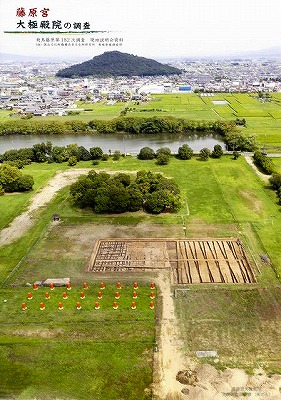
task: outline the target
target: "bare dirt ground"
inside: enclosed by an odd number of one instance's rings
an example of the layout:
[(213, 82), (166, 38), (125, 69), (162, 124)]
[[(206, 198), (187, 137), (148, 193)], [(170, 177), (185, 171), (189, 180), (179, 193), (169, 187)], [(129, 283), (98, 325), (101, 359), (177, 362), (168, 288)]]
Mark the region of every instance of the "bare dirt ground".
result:
[(175, 314), (171, 288), (170, 275), (168, 271), (160, 272), (158, 278), (156, 279), (156, 283), (161, 293), (163, 305), (159, 343), (159, 350), (156, 360), (157, 368), (159, 376), (159, 384), (155, 388), (155, 393), (159, 399), (165, 399), (170, 396), (180, 395), (183, 387), (181, 383), (176, 380), (176, 376), (179, 370), (186, 369), (185, 359), (180, 350), (182, 343), (178, 341), (179, 334), (177, 322)]
[[(158, 370), (159, 379), (154, 384), (155, 394), (159, 400), (222, 400), (228, 398), (244, 399), (247, 395), (252, 399), (281, 400), (281, 375), (274, 375), (269, 379), (263, 370), (256, 370), (254, 375), (250, 377), (241, 369), (227, 369), (223, 371), (218, 371), (210, 365), (193, 361), (184, 355), (181, 350), (182, 344), (179, 340), (179, 332), (174, 307), (173, 296), (171, 290), (171, 277), (168, 271), (162, 271), (156, 280), (163, 302), (163, 306), (159, 342), (159, 351), (155, 358), (155, 366)], [(61, 188), (74, 182), (78, 176), (89, 171), (85, 169), (74, 169), (58, 173), (40, 192), (34, 195), (28, 209), (18, 217), (6, 228), (0, 232), (0, 246), (11, 243), (22, 236), (35, 222), (33, 218), (33, 213), (48, 203)], [(180, 370), (192, 372), (197, 380), (192, 384), (181, 383), (175, 378)]]

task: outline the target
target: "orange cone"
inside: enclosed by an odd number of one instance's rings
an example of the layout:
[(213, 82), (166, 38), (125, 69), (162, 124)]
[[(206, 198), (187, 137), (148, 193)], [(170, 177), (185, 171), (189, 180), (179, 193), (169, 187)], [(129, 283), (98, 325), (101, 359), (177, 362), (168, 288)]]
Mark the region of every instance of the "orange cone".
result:
[(133, 293), (133, 299), (137, 299), (137, 292), (135, 290)]
[(150, 299), (154, 299), (155, 297), (155, 296), (154, 292), (151, 292), (150, 295)]
[(102, 298), (102, 292), (98, 292), (98, 299), (101, 300)]
[(81, 303), (79, 302), (78, 301), (76, 306), (77, 310), (81, 310), (82, 306), (81, 308)]
[(84, 290), (88, 289), (88, 286), (86, 282), (84, 282), (83, 287)]
[(136, 281), (134, 284), (134, 289), (138, 289), (138, 283)]
[(154, 302), (151, 301), (150, 304), (150, 309), (154, 309)]
[(34, 290), (38, 290), (38, 286), (37, 283), (33, 283), (33, 288)]
[(121, 283), (119, 282), (117, 282), (117, 289), (121, 289)]
[(131, 309), (134, 309), (132, 310), (136, 309), (136, 304), (133, 300), (131, 307)]
[(31, 292), (30, 292), (27, 294), (28, 300), (31, 300), (33, 297)]
[(85, 296), (84, 292), (81, 292), (80, 294), (80, 298), (83, 299), (85, 299)]
[(63, 292), (63, 298), (64, 300), (68, 298), (67, 293), (65, 292)]
[(67, 284), (67, 290), (71, 290), (71, 285), (69, 281)]
[(95, 308), (97, 311), (100, 307), (99, 303), (97, 301), (95, 304)]
[(115, 294), (115, 299), (118, 299), (116, 300), (120, 299), (120, 294), (121, 293), (117, 292)]
[(50, 286), (50, 290), (54, 290), (54, 283), (51, 283)]
[(62, 302), (59, 302), (59, 310), (63, 310), (63, 306)]
[(151, 284), (151, 290), (154, 290), (155, 288), (155, 283), (153, 281)]
[(113, 307), (115, 310), (118, 309), (118, 305), (117, 302), (114, 302), (113, 305)]
[(105, 283), (103, 282), (101, 282), (100, 287), (100, 289), (104, 290), (105, 288)]
[(40, 305), (40, 310), (45, 310), (45, 306), (43, 302), (41, 302)]
[(27, 310), (27, 306), (25, 302), (23, 302), (22, 305), (22, 309), (23, 311)]
[(50, 295), (47, 291), (45, 294), (45, 297), (48, 301), (50, 299)]

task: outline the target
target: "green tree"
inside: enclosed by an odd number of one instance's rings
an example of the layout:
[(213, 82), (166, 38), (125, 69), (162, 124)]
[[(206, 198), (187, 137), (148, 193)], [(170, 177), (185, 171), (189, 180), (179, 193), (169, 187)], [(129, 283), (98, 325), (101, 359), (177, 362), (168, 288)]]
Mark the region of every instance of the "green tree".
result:
[(279, 173), (273, 173), (271, 177), (270, 176), (269, 181), (273, 189), (277, 191), (281, 188), (281, 174)]
[(208, 148), (204, 148), (200, 150), (199, 154), (199, 158), (204, 161), (208, 160), (209, 156), (210, 156), (211, 152)]
[(93, 191), (93, 183), (91, 179), (87, 176), (80, 176), (77, 181), (70, 186), (70, 193), (72, 201), (72, 203), (80, 207), (81, 208), (90, 207), (94, 207), (95, 203), (94, 201), (95, 195)]
[(256, 146), (255, 143), (255, 138), (253, 137), (249, 137), (243, 134), (234, 132), (228, 132), (225, 136), (225, 141), (227, 145), (228, 150), (233, 151), (246, 151), (250, 152), (254, 150)]
[(68, 160), (68, 164), (69, 166), (73, 166), (77, 164), (77, 158), (74, 156), (70, 156)]
[(67, 161), (69, 157), (68, 153), (65, 147), (63, 146), (54, 146), (52, 152), (52, 157), (55, 162), (60, 163)]
[(179, 147), (177, 156), (179, 159), (186, 160), (191, 159), (193, 155), (193, 151), (191, 147), (189, 145), (185, 144), (183, 144), (183, 145)]
[(150, 160), (155, 158), (155, 154), (154, 150), (148, 147), (143, 147), (140, 151), (137, 157), (141, 160)]
[(93, 160), (100, 159), (101, 159), (103, 155), (103, 150), (99, 147), (92, 147), (89, 149), (90, 155), (91, 153), (91, 157)]
[(167, 154), (163, 153), (159, 153), (157, 156), (156, 160), (156, 164), (159, 165), (166, 165), (168, 164), (170, 160), (170, 156)]
[(78, 160), (81, 161), (88, 161), (92, 159), (90, 158), (92, 158), (90, 153), (85, 147), (81, 146), (79, 146), (78, 149)]
[(221, 146), (222, 145), (216, 144), (218, 145), (215, 145), (211, 155), (213, 159), (214, 158), (221, 158), (221, 157), (223, 154), (223, 150)]
[(115, 150), (113, 153), (112, 159), (115, 161), (118, 161), (119, 160), (121, 156), (121, 152), (119, 150)]
[(143, 196), (140, 190), (136, 184), (134, 183), (129, 186), (128, 185), (127, 191), (129, 196), (128, 203), (128, 211), (134, 212), (139, 210), (142, 208), (143, 202)]
[(112, 179), (117, 183), (115, 184), (121, 184), (125, 187), (128, 187), (131, 183), (131, 178), (129, 174), (123, 173), (119, 173), (115, 175), (114, 175)]
[(149, 212), (154, 214), (158, 214), (164, 211), (168, 211), (171, 212), (177, 211), (180, 207), (180, 201), (178, 196), (176, 196), (170, 192), (166, 189), (162, 189), (164, 190), (158, 190), (148, 195), (144, 204), (144, 206), (145, 210)]
[(2, 164), (0, 167), (0, 185), (5, 192), (26, 191), (31, 190), (34, 183), (32, 176), (28, 175), (23, 175), (21, 171), (17, 167), (6, 164)]
[(44, 162), (46, 161), (47, 157), (47, 147), (45, 143), (43, 141), (42, 143), (34, 144), (32, 148), (33, 150), (33, 156), (32, 160), (39, 163)]
[(22, 192), (23, 191), (27, 191), (31, 190), (34, 184), (34, 180), (32, 176), (30, 175), (22, 174), (24, 175), (21, 175), (17, 182), (18, 187), (17, 190), (18, 191)]
[(160, 155), (161, 154), (168, 155), (170, 158), (171, 154), (171, 150), (170, 149), (166, 147), (163, 147), (156, 150), (156, 156)]

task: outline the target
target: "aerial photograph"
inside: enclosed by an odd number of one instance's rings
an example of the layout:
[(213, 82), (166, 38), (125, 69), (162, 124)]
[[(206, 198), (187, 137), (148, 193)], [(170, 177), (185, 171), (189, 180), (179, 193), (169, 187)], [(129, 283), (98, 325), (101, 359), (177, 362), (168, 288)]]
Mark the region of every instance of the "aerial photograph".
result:
[(79, 0), (0, 0), (0, 400), (281, 400), (281, 0)]

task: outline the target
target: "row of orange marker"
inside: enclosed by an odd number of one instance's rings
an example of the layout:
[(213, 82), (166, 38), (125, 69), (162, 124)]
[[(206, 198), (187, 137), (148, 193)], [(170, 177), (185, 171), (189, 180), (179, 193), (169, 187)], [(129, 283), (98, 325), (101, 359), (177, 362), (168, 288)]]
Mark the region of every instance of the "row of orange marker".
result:
[[(105, 289), (105, 284), (106, 283), (102, 282), (100, 284), (100, 289)], [(136, 282), (134, 282), (133, 287), (135, 290), (138, 289), (138, 283)], [(71, 290), (71, 285), (69, 281), (66, 286), (67, 290)], [(54, 283), (50, 283), (50, 290), (54, 290), (55, 287)], [(88, 289), (88, 285), (85, 281), (83, 284), (83, 289)], [(155, 283), (153, 282), (151, 282), (151, 290), (154, 290), (155, 288)], [(33, 289), (36, 290), (38, 289), (38, 284), (36, 283), (33, 284)], [(117, 289), (121, 289), (121, 283), (119, 282), (117, 282)]]
[[(77, 310), (81, 310), (82, 309), (81, 302), (77, 302), (76, 306)], [(27, 305), (24, 301), (22, 304), (22, 310), (25, 311), (27, 310)], [(42, 302), (40, 302), (40, 310), (45, 310), (45, 304)], [(58, 308), (59, 310), (63, 310), (63, 303), (61, 302), (59, 302)], [(131, 305), (131, 309), (136, 309), (136, 302), (133, 301)], [(118, 305), (116, 301), (114, 301), (113, 305), (113, 309), (118, 309)], [(96, 310), (100, 309), (100, 306), (98, 302), (95, 302), (95, 308)], [(154, 303), (152, 300), (150, 303), (150, 309), (154, 309)]]
[[(118, 300), (119, 300), (121, 295), (120, 294), (117, 290), (115, 293), (115, 299)], [(32, 300), (33, 298), (33, 296), (31, 292), (28, 292), (27, 296), (28, 300)], [(62, 296), (64, 300), (68, 299), (68, 297), (67, 292), (63, 292), (63, 296)], [(49, 292), (46, 292), (45, 295), (46, 300), (50, 300), (50, 296)], [(85, 299), (85, 297), (86, 297), (84, 292), (81, 292), (80, 295), (80, 299)], [(101, 291), (99, 291), (98, 294), (98, 299), (101, 300), (103, 296)], [(138, 298), (137, 293), (135, 290), (133, 293), (133, 299), (137, 299)], [(154, 300), (155, 296), (154, 292), (151, 292), (150, 294), (150, 298)]]

